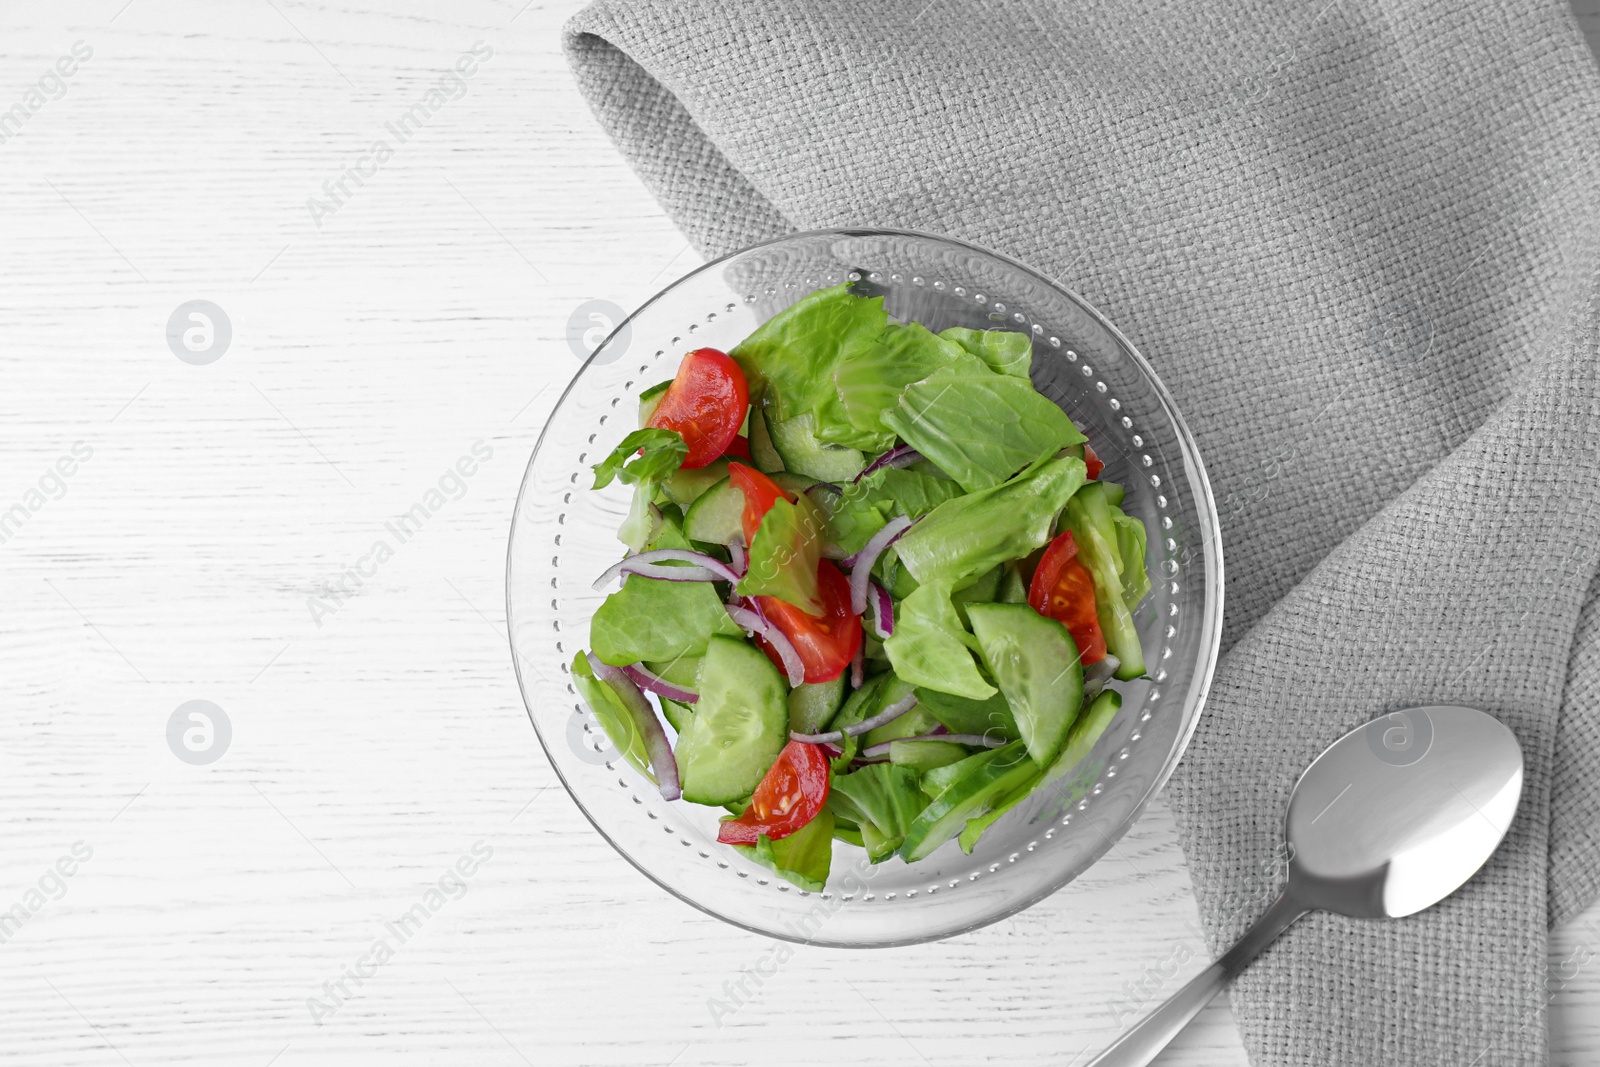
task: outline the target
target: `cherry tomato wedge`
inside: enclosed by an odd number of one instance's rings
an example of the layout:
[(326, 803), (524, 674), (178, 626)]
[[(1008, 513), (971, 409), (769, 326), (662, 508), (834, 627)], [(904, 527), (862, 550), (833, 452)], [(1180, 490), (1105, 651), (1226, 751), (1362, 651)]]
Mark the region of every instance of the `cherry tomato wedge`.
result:
[[(830, 681), (838, 677), (853, 659), (862, 640), (861, 618), (851, 612), (848, 581), (832, 562), (820, 559), (818, 566), (818, 585), (824, 609), (822, 617), (810, 615), (798, 607), (776, 597), (762, 596), (756, 598), (764, 614), (789, 640), (796, 650), (804, 669), (804, 681), (810, 683)], [(758, 643), (782, 671), (783, 665), (775, 651), (758, 638)]]
[(744, 814), (721, 822), (718, 835), (719, 843), (754, 845), (761, 833), (774, 841), (787, 837), (804, 827), (823, 807), (830, 792), (830, 770), (828, 754), (821, 746), (789, 741), (756, 789), (749, 807)]
[(723, 457), (742, 459), (747, 461), (751, 459), (749, 443), (747, 437), (743, 435), (736, 435), (723, 453)]
[(1097, 480), (1105, 465), (1098, 457), (1092, 447), (1086, 442), (1084, 446), (1084, 458), (1088, 480)]
[(1077, 548), (1071, 532), (1062, 533), (1050, 543), (1036, 569), (1029, 590), (1028, 602), (1038, 613), (1062, 622), (1067, 627), (1079, 652), (1080, 662), (1086, 665), (1105, 659), (1107, 646), (1098, 621), (1092, 577), (1086, 567), (1076, 558)]
[(737, 461), (729, 461), (729, 475), (731, 484), (743, 494), (744, 504), (742, 515), (742, 524), (747, 546), (751, 544), (764, 516), (778, 498), (793, 499), (765, 474)]
[(687, 353), (676, 374), (647, 423), (649, 427), (674, 430), (681, 434), (689, 449), (681, 465), (684, 470), (704, 467), (724, 452), (737, 435), (748, 409), (748, 386), (743, 372), (729, 356), (715, 349), (703, 348)]

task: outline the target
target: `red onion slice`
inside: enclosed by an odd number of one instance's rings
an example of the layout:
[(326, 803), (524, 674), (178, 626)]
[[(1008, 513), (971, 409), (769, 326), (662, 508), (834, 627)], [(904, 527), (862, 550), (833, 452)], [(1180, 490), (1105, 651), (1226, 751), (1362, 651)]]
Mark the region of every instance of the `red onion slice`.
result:
[(865, 720), (845, 727), (841, 730), (812, 735), (802, 734), (790, 731), (791, 740), (814, 744), (836, 744), (842, 742), (846, 736), (858, 736), (893, 721), (908, 712), (918, 704), (914, 692), (892, 704), (881, 712)]
[(862, 686), (864, 679), (864, 641), (857, 645), (850, 664), (850, 684), (852, 689), (858, 689)]
[(872, 569), (880, 555), (912, 525), (912, 519), (902, 515), (892, 519), (871, 538), (851, 563), (850, 588), (852, 612), (859, 616), (866, 611), (867, 588)]
[(886, 467), (905, 467), (923, 458), (920, 453), (909, 445), (903, 444), (893, 448), (879, 456), (870, 463), (853, 479), (853, 483), (859, 482), (876, 471)]
[(742, 577), (747, 572), (748, 560), (746, 550), (743, 542), (736, 539), (728, 545), (732, 570)]
[(1006, 742), (981, 735), (969, 734), (931, 733), (898, 739), (871, 746), (862, 752), (861, 756), (865, 758), (887, 755), (890, 751), (890, 746), (897, 741), (903, 742), (920, 741), (946, 741), (964, 745), (988, 748), (997, 748), (1003, 746)]
[(639, 688), (655, 693), (659, 696), (682, 703), (690, 704), (696, 703), (699, 698), (698, 693), (690, 689), (676, 685), (667, 681), (650, 671), (641, 664), (637, 663), (620, 668)]
[(726, 609), (729, 616), (736, 624), (747, 631), (759, 634), (777, 653), (782, 662), (791, 686), (798, 686), (804, 682), (804, 666), (793, 645), (785, 635), (760, 612), (746, 607), (729, 605)]
[(604, 664), (592, 655), (587, 656), (596, 678), (610, 685), (617, 692), (643, 739), (649, 763), (657, 778), (661, 794), (668, 801), (680, 799), (682, 792), (677, 763), (668, 738), (653, 708), (625, 669)]
[[(638, 574), (648, 578), (672, 581), (724, 581), (737, 582), (740, 576), (726, 564), (706, 553), (679, 549), (658, 549), (628, 556), (602, 573), (593, 584), (594, 589), (599, 590), (621, 575)], [(668, 561), (684, 562), (694, 565), (689, 567), (664, 567), (656, 565)]]
[(878, 637), (885, 640), (893, 635), (894, 627), (893, 600), (888, 591), (875, 581), (870, 581), (869, 585), (870, 601), (873, 608), (874, 629)]

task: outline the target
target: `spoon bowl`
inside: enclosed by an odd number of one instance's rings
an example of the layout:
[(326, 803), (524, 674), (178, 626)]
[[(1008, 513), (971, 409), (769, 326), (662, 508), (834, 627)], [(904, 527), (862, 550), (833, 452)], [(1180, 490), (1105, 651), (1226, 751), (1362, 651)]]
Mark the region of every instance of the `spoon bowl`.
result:
[(1290, 847), (1288, 895), (1306, 906), (1361, 918), (1403, 917), (1425, 909), (1454, 892), (1482, 866), (1508, 830), (1519, 800), (1523, 777), (1522, 751), (1508, 727), (1476, 709), (1438, 705), (1390, 712), (1350, 732), (1321, 754), (1303, 774), (1292, 795), (1286, 820), (1286, 838)]
[(1330, 745), (1303, 773), (1292, 792), (1287, 812), (1288, 884), (1281, 895), (1231, 949), (1115, 1042), (1087, 1067), (1142, 1067), (1152, 1061), (1200, 1010), (1289, 926), (1312, 910), (1325, 910), (1357, 918), (1399, 918), (1428, 908), (1460, 888), (1493, 854), (1511, 825), (1521, 795), (1524, 767), (1520, 746), (1510, 729), (1482, 711), (1460, 706), (1427, 706), (1391, 712), (1354, 729)]

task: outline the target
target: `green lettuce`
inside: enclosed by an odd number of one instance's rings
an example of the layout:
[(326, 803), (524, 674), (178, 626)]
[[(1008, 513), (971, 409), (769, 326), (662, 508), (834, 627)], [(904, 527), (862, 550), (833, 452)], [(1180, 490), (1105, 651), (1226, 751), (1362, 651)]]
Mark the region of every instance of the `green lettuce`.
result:
[(592, 712), (610, 741), (634, 767), (655, 780), (649, 769), (647, 750), (641, 733), (633, 718), (612, 686), (596, 677), (585, 653), (579, 650), (570, 668), (573, 682), (580, 696)]
[(1125, 603), (1132, 611), (1150, 591), (1151, 585), (1146, 569), (1147, 530), (1143, 523), (1136, 518), (1127, 515), (1114, 505), (1110, 509), (1116, 537), (1122, 593)]
[(983, 364), (958, 344), (934, 334), (917, 322), (891, 325), (872, 343), (855, 342), (833, 374), (834, 383), (846, 418), (853, 429), (866, 433), (881, 433), (888, 430), (882, 416), (897, 404), (906, 387), (952, 365), (969, 370), (983, 370)]
[(976, 330), (960, 327), (953, 327), (940, 332), (938, 336), (956, 343), (969, 353), (981, 359), (995, 372), (1029, 379), (1033, 342), (1026, 334), (1003, 330)]
[(952, 588), (1002, 563), (1021, 558), (1050, 540), (1056, 516), (1085, 481), (1084, 461), (1065, 457), (1046, 461), (999, 486), (953, 498), (935, 508), (895, 543), (896, 556), (900, 564), (922, 585), (943, 583)]
[(1021, 734), (1009, 705), (1003, 695), (997, 692), (986, 700), (976, 700), (931, 689), (919, 688), (916, 692), (920, 705), (952, 733), (977, 735), (1008, 741), (1020, 738)]
[(737, 584), (737, 593), (746, 596), (767, 595), (779, 598), (814, 616), (821, 616), (824, 612), (818, 582), (818, 568), (823, 537), (824, 520), (807, 494), (800, 493), (793, 503), (781, 497), (775, 501), (763, 518), (750, 547), (747, 573)]
[(810, 412), (816, 417), (816, 435), (822, 440), (870, 450), (882, 450), (881, 435), (861, 441), (836, 439), (840, 429), (848, 436), (853, 431), (835, 391), (833, 371), (840, 366), (847, 349), (873, 344), (889, 324), (881, 297), (864, 298), (853, 295), (846, 284), (810, 294), (765, 322), (729, 353), (746, 373), (752, 397), (765, 393), (769, 419), (785, 420)]
[(970, 492), (996, 487), (1039, 459), (1086, 440), (1059, 406), (1035, 390), (1029, 379), (996, 373), (974, 359), (970, 364), (952, 365), (906, 387), (896, 407), (884, 413), (882, 420), (904, 440)]
[(893, 635), (883, 643), (897, 677), (915, 686), (982, 700), (998, 692), (982, 678), (972, 653), (975, 640), (964, 630), (952, 600), (950, 585), (923, 584), (898, 605)]
[[(679, 468), (688, 450), (684, 439), (677, 431), (659, 428), (643, 428), (629, 433), (605, 460), (594, 466), (595, 478), (592, 488), (600, 490), (619, 477), (624, 484), (639, 485), (661, 481)], [(630, 459), (641, 450), (642, 454)]]
[(847, 485), (829, 520), (829, 539), (849, 555), (859, 552), (873, 535), (897, 515), (918, 519), (946, 501), (961, 495), (962, 491), (958, 484), (949, 479), (912, 470), (881, 468), (857, 482)]
[[(591, 620), (590, 641), (595, 656), (606, 664), (622, 666), (641, 661), (666, 661), (703, 654), (712, 634), (742, 636), (742, 630), (730, 619), (711, 582), (671, 582), (632, 575), (602, 603)], [(689, 543), (671, 521), (663, 523), (650, 548), (689, 548)]]
[(796, 832), (774, 842), (764, 834), (759, 836), (755, 846), (736, 845), (747, 857), (768, 868), (800, 888), (810, 892), (820, 892), (824, 887), (830, 871), (835, 823), (833, 813), (825, 806), (812, 819)]
[(921, 790), (919, 773), (914, 768), (888, 763), (879, 763), (861, 767), (850, 773), (836, 776), (832, 784), (832, 793), (840, 798), (840, 809), (854, 818), (858, 825), (870, 860), (875, 863), (887, 858), (899, 848), (911, 823), (927, 804), (927, 798)]

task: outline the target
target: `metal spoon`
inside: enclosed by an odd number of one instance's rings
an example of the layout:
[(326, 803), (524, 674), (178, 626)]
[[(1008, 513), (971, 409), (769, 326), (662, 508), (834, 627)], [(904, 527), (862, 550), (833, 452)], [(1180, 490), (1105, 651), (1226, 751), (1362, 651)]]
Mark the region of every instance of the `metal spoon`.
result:
[(1229, 951), (1116, 1041), (1087, 1067), (1142, 1067), (1152, 1061), (1200, 1010), (1287, 928), (1314, 908), (1360, 918), (1398, 918), (1426, 909), (1453, 893), (1487, 861), (1511, 826), (1524, 782), (1522, 752), (1511, 730), (1489, 715), (1467, 707), (1431, 706), (1388, 713), (1346, 734), (1322, 753), (1301, 776), (1291, 796), (1286, 819), (1289, 878), (1282, 895)]

